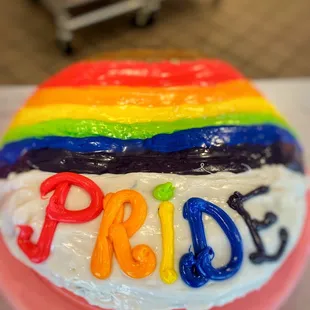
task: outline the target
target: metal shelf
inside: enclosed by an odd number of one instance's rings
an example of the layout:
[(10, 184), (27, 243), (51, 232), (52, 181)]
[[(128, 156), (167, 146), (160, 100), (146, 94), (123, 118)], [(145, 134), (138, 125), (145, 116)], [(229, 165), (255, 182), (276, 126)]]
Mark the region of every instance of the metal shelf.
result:
[[(122, 15), (131, 12), (136, 12), (135, 19), (136, 25), (142, 27), (149, 24), (155, 12), (159, 11), (162, 0), (131, 0), (113, 1), (113, 3), (105, 5), (105, 1), (103, 0), (39, 0), (53, 15), (56, 27), (56, 38), (63, 50), (68, 54), (73, 50), (71, 44), (73, 37), (73, 32), (78, 29)], [(76, 16), (71, 16), (68, 10), (80, 6), (95, 3), (102, 3), (101, 7), (93, 9), (85, 13), (80, 14)]]
[(67, 1), (62, 1), (64, 6), (68, 9), (71, 8), (78, 7), (76, 6), (81, 6), (97, 2), (102, 2), (102, 0), (65, 0)]

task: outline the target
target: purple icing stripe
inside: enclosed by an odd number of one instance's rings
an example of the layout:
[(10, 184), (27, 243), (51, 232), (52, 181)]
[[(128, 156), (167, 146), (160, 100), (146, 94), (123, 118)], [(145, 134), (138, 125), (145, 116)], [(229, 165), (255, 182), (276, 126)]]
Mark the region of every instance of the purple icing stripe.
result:
[(84, 153), (58, 149), (48, 149), (32, 150), (26, 153), (14, 164), (6, 164), (0, 165), (0, 177), (5, 177), (11, 172), (21, 172), (36, 169), (52, 172), (61, 172), (68, 171), (80, 173), (102, 174), (106, 173), (121, 174), (135, 172), (142, 172), (171, 173), (189, 175), (201, 175), (225, 171), (239, 173), (251, 169), (258, 168), (266, 164), (282, 164), (295, 171), (303, 172), (303, 166), (300, 150), (294, 145), (279, 142), (268, 146), (249, 145), (227, 146), (223, 146), (208, 148), (196, 148), (177, 152), (165, 153), (147, 151), (137, 154), (97, 152)]

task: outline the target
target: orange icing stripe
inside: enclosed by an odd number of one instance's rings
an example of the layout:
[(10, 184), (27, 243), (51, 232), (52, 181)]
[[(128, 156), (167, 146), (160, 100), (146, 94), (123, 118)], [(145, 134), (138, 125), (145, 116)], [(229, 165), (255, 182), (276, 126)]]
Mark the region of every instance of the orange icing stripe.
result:
[[(91, 260), (91, 270), (94, 276), (100, 279), (106, 279), (111, 274), (112, 266), (112, 261), (113, 251), (115, 252), (117, 260), (124, 273), (133, 278), (142, 278), (148, 276), (155, 270), (156, 264), (156, 258), (154, 253), (151, 248), (146, 245), (138, 245), (133, 248), (130, 247), (129, 238), (135, 234), (144, 223), (147, 213), (147, 205), (142, 195), (135, 191), (131, 190), (123, 190), (113, 194), (108, 194), (104, 202), (104, 212), (98, 236)], [(127, 220), (123, 222), (124, 208), (124, 203), (130, 203), (132, 211), (130, 216)]]
[(58, 87), (60, 88), (44, 88), (37, 91), (27, 102), (26, 106), (30, 107), (51, 104), (69, 104), (89, 106), (112, 105), (126, 105), (149, 106), (162, 106), (188, 104), (198, 104), (226, 101), (244, 97), (259, 97), (260, 93), (246, 80), (238, 80), (227, 82), (207, 87), (201, 87), (191, 86), (167, 88), (133, 87), (120, 86), (108, 87), (93, 86), (82, 88)]

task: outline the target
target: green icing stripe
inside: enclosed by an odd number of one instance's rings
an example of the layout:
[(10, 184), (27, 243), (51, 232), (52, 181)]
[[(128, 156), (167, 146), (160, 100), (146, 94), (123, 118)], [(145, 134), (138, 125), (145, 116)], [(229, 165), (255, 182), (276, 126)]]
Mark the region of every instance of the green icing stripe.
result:
[(183, 119), (172, 122), (156, 122), (128, 124), (106, 122), (95, 120), (84, 120), (62, 119), (47, 121), (31, 125), (21, 126), (12, 128), (7, 132), (2, 141), (1, 145), (11, 142), (29, 138), (36, 138), (50, 136), (63, 136), (81, 138), (95, 136), (103, 136), (124, 139), (145, 139), (161, 133), (170, 133), (181, 130), (192, 128), (199, 128), (209, 126), (236, 125), (249, 125), (269, 123), (274, 124), (287, 129), (294, 134), (294, 133), (285, 120), (272, 114), (257, 114), (247, 113), (245, 114), (231, 114), (207, 118), (187, 119)]

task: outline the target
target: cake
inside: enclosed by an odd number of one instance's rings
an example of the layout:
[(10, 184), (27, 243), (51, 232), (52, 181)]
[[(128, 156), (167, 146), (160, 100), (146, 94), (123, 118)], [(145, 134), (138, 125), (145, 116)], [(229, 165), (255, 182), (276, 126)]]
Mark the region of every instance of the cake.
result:
[(1, 200), (1, 234), (8, 249), (17, 259), (53, 284), (84, 298), (89, 304), (106, 309), (206, 309), (224, 305), (261, 287), (269, 281), (294, 249), (301, 234), (306, 216), (305, 192), (306, 188), (301, 148), (295, 132), (273, 105), (259, 93), (244, 76), (227, 63), (213, 59), (202, 59), (190, 61), (161, 61), (152, 63), (139, 61), (116, 61), (96, 59), (77, 63), (56, 74), (40, 86), (15, 116), (2, 141), (0, 154)]

